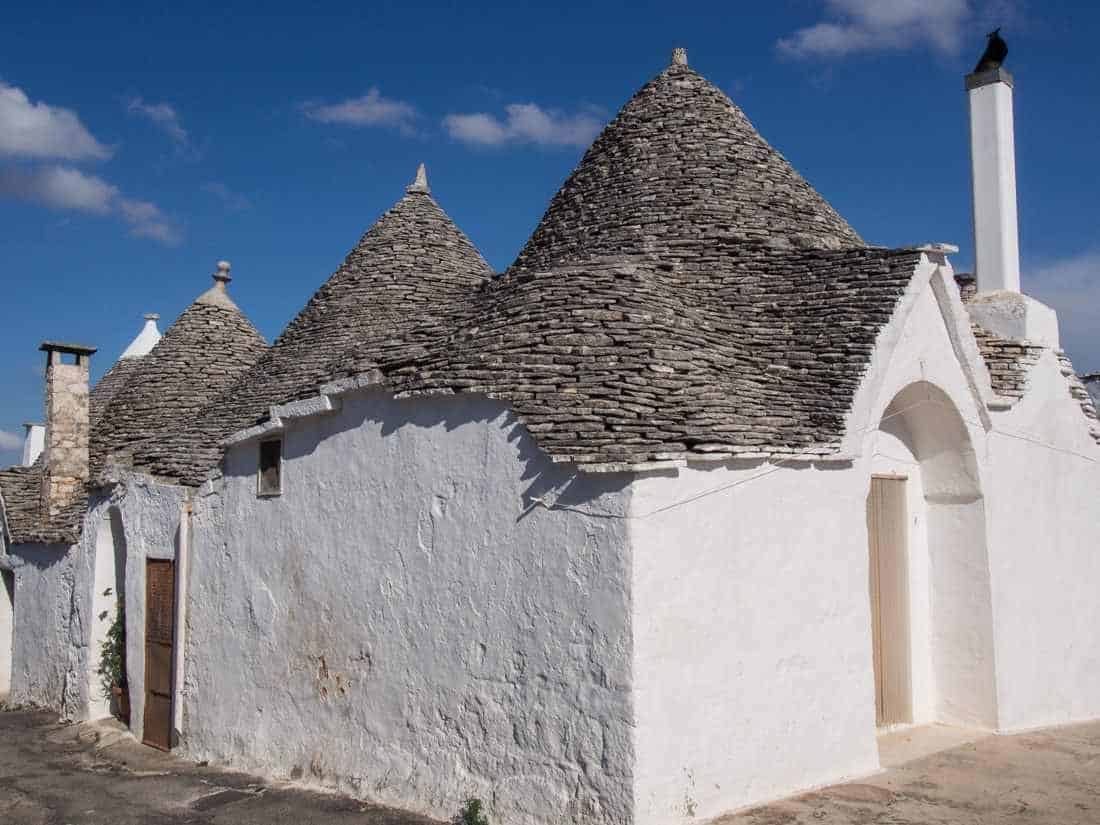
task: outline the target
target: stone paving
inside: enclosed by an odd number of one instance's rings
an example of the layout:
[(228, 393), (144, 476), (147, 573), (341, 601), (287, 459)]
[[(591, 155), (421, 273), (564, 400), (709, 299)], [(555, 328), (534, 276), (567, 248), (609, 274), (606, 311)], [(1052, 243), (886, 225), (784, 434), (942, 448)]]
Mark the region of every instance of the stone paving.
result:
[[(346, 825), (440, 825), (436, 821), (409, 813), (193, 764), (140, 745), (111, 724), (61, 725), (45, 712), (0, 711), (0, 823), (24, 825)], [(1032, 825), (1100, 825), (1100, 721), (1010, 736), (979, 736), (976, 740), (898, 765), (877, 775), (720, 818), (711, 825), (998, 825), (1005, 822)], [(932, 740), (951, 741), (951, 730), (932, 733)], [(908, 745), (912, 753), (920, 753), (921, 742)], [(905, 743), (890, 745), (905, 755)]]
[(325, 795), (190, 763), (141, 745), (109, 725), (58, 725), (53, 714), (40, 712), (0, 711), (0, 823), (11, 825), (353, 825), (439, 825), (434, 820), (333, 795)]
[(834, 786), (716, 820), (713, 825), (965, 825), (999, 825), (1003, 823), (1025, 823), (1029, 825), (1100, 825), (1100, 721), (1009, 736), (989, 736), (899, 765), (874, 776)]

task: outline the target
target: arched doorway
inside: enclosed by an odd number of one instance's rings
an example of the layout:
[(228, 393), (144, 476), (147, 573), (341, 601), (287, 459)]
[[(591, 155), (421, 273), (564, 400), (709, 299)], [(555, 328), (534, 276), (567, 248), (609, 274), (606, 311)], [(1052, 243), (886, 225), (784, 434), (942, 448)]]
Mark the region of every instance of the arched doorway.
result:
[(869, 581), (876, 694), (876, 720), (880, 725), (939, 722), (994, 728), (996, 716), (991, 599), (984, 502), (977, 459), (968, 428), (952, 400), (937, 386), (922, 380), (900, 391), (884, 411), (874, 442), (868, 498)]
[(89, 651), (89, 719), (103, 718), (119, 711), (118, 700), (113, 697), (102, 670), (104, 646), (110, 638), (116, 653), (119, 669), (125, 682), (125, 643), (124, 628), (126, 545), (121, 516), (117, 508), (111, 507), (100, 523), (95, 546), (92, 626)]

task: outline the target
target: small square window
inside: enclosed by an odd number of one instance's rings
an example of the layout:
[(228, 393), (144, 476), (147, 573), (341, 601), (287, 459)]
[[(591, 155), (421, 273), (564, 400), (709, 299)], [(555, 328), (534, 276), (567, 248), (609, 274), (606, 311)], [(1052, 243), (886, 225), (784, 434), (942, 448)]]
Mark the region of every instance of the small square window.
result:
[(281, 459), (282, 441), (281, 439), (259, 442), (258, 496), (277, 496), (281, 494)]

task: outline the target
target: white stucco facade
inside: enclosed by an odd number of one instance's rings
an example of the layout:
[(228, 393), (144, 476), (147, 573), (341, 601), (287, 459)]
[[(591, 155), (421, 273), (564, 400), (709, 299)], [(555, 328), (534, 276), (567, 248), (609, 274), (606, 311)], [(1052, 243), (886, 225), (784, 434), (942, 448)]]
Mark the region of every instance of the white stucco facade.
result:
[[(399, 402), (379, 390), (344, 394), (331, 414), (284, 420), (281, 497), (257, 497), (257, 443), (247, 440), (227, 452), (223, 477), (194, 502), (183, 751), (190, 756), (342, 790), (437, 816), (449, 816), (470, 795), (487, 800), (499, 821), (530, 823), (557, 820), (628, 823), (631, 819), (632, 728), (629, 585), (628, 476), (583, 476), (550, 463), (503, 404), (476, 397)], [(569, 510), (548, 510), (533, 499), (553, 499)]]
[[(549, 460), (505, 404), (476, 395), (397, 399), (365, 378), (331, 385), (314, 398), (276, 408), (269, 423), (231, 438), (219, 475), (196, 491), (125, 473), (92, 500), (76, 547), (10, 546), (0, 562), (15, 584), (10, 698), (53, 707), (72, 720), (108, 713), (94, 668), (113, 599), (124, 599), (131, 729), (142, 738), (145, 700), (145, 571), (148, 558), (177, 561), (178, 589), (173, 743), (183, 756), (328, 788), (446, 818), (470, 795), (484, 799), (494, 821), (529, 824), (569, 821), (647, 825), (694, 821), (878, 769), (866, 505), (873, 475), (905, 480), (910, 694), (913, 724), (936, 722), (1007, 731), (1100, 717), (1100, 561), (1100, 452), (1053, 349), (1028, 368), (1028, 392), (1018, 401), (996, 397), (943, 252), (928, 251), (879, 341), (852, 408), (839, 454), (826, 460), (696, 462), (633, 474), (584, 474)], [(282, 438), (281, 495), (257, 495), (258, 443)]]

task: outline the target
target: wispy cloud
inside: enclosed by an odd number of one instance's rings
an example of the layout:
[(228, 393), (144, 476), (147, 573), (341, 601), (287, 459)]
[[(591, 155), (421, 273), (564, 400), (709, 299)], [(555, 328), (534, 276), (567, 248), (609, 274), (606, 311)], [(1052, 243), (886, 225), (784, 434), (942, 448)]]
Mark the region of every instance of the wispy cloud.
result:
[(21, 449), (24, 442), (24, 438), (16, 433), (4, 430), (0, 430), (0, 451), (12, 451)]
[(98, 141), (88, 130), (73, 111), (39, 102), (32, 102), (23, 90), (0, 81), (0, 156), (30, 159), (62, 159), (66, 160), (105, 159), (111, 156), (112, 150)]
[(149, 103), (138, 97), (132, 97), (126, 100), (126, 109), (129, 114), (146, 119), (151, 122), (164, 132), (172, 141), (181, 146), (187, 146), (190, 141), (189, 133), (182, 126), (180, 115), (174, 107), (167, 103)]
[(464, 143), (486, 146), (498, 146), (506, 144), (532, 144), (545, 147), (587, 146), (600, 130), (603, 121), (591, 111), (568, 115), (559, 111), (544, 109), (533, 103), (516, 103), (505, 106), (505, 118), (484, 112), (446, 115), (442, 124), (451, 137)]
[(810, 26), (798, 30), (777, 42), (778, 51), (785, 56), (800, 58), (839, 58), (862, 52), (906, 51), (929, 48), (938, 53), (951, 55), (958, 53), (968, 26), (978, 18), (987, 18), (996, 13), (1007, 18), (1011, 13), (1011, 3), (1007, 0), (989, 0), (975, 4), (969, 0), (825, 0), (825, 19)]
[(1062, 346), (1070, 355), (1078, 372), (1100, 370), (1100, 337), (1097, 333), (1100, 328), (1100, 247), (1074, 256), (1051, 262), (1024, 272), (1025, 286), (1030, 294), (1052, 307), (1058, 312)]
[(251, 208), (251, 203), (248, 198), (241, 194), (232, 190), (223, 183), (215, 181), (205, 182), (201, 187), (203, 191), (216, 197), (222, 202), (226, 209), (232, 212), (238, 212), (247, 210)]
[(414, 126), (418, 115), (415, 107), (407, 102), (384, 97), (377, 87), (368, 90), (366, 95), (331, 104), (325, 104), (312, 100), (300, 105), (305, 115), (311, 119), (325, 123), (332, 123), (364, 127), (385, 127), (394, 128), (406, 134), (414, 132)]
[(52, 165), (27, 168), (16, 166), (0, 168), (0, 194), (41, 204), (54, 209), (76, 211), (101, 215), (117, 214), (129, 227), (131, 234), (173, 244), (180, 240), (179, 233), (155, 204), (122, 196), (119, 188), (100, 178), (70, 167)]

